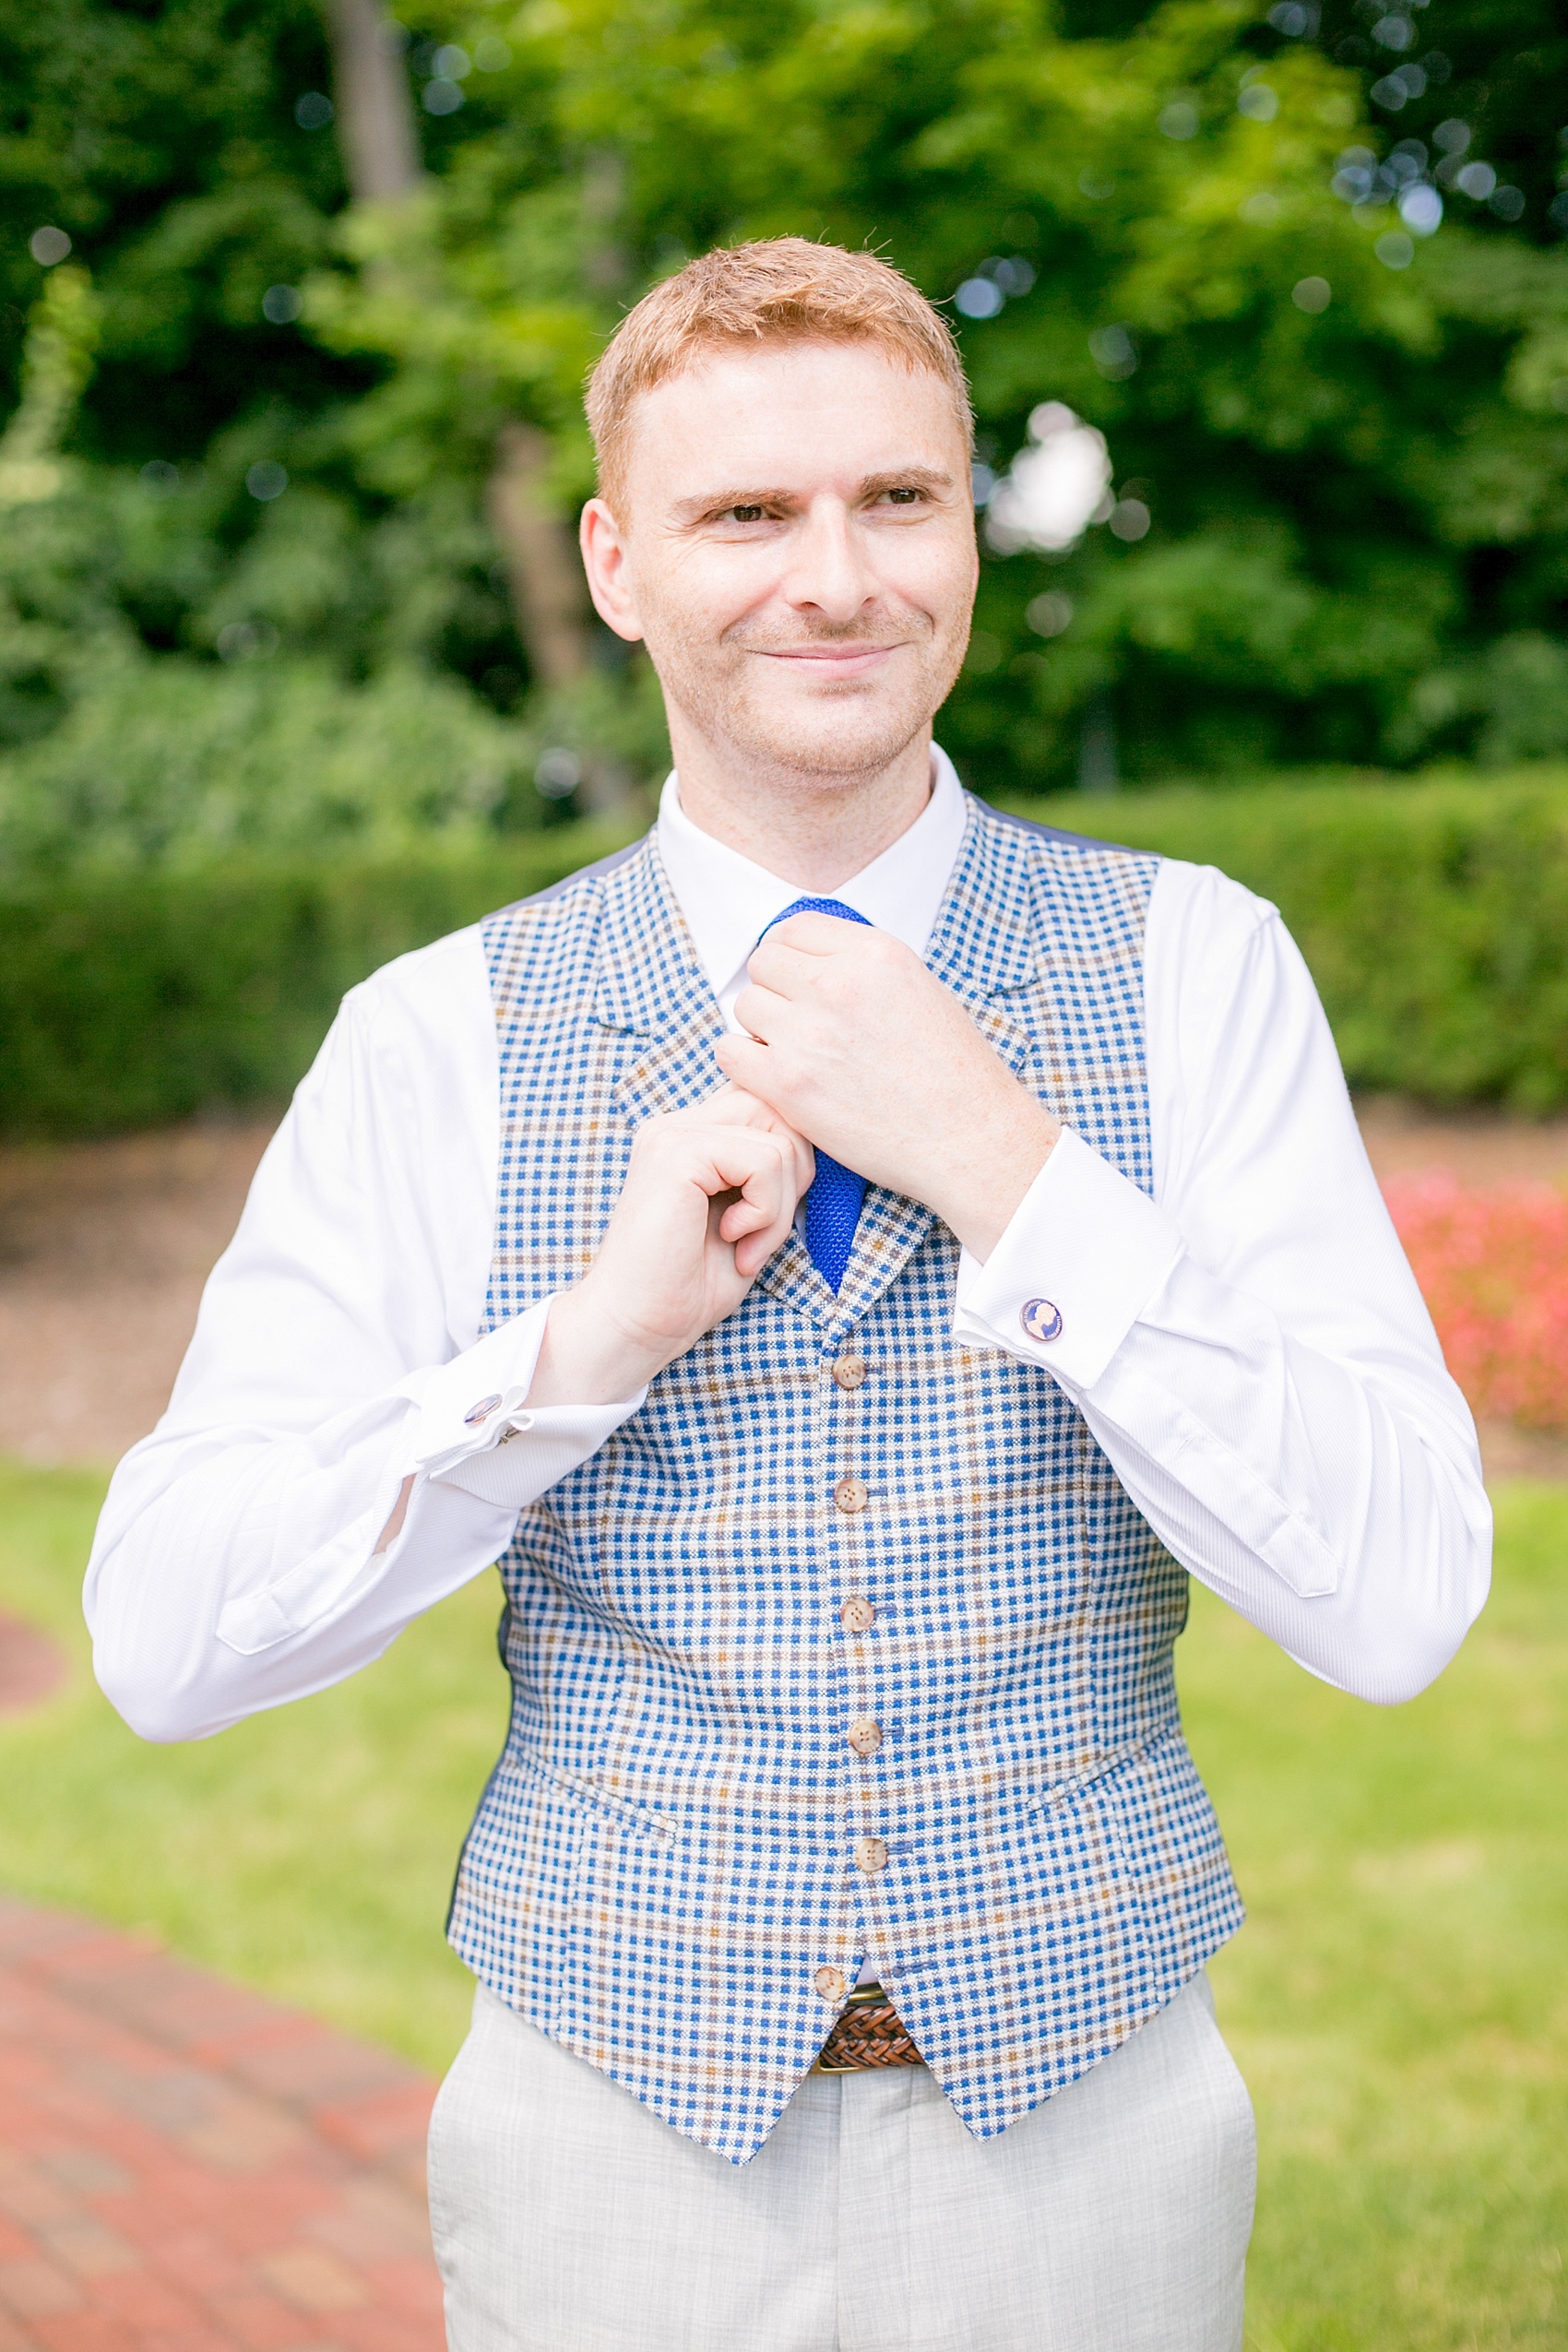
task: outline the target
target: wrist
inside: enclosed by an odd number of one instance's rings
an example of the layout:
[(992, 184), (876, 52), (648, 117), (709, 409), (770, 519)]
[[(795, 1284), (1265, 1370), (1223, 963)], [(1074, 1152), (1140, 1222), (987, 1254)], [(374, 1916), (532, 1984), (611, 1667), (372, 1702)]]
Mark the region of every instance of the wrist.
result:
[(952, 1170), (943, 1199), (932, 1204), (968, 1253), (981, 1265), (991, 1255), (1048, 1161), (1062, 1131), (1061, 1124), (1037, 1099), (1019, 1089), (1020, 1101), (1008, 1106), (1005, 1115), (966, 1136), (961, 1163)]
[(572, 1405), (594, 1406), (624, 1403), (642, 1390), (671, 1359), (671, 1354), (624, 1328), (602, 1309), (587, 1278), (552, 1298), (528, 1401), (529, 1406)]

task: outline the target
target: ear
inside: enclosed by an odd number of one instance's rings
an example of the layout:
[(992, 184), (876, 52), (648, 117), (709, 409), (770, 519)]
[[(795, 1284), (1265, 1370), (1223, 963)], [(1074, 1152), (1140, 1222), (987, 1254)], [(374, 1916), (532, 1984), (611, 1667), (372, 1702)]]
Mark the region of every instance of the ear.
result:
[(617, 635), (628, 641), (639, 641), (644, 634), (630, 578), (626, 549), (621, 527), (604, 500), (595, 496), (583, 509), (579, 531), (581, 553), (592, 601), (598, 613)]

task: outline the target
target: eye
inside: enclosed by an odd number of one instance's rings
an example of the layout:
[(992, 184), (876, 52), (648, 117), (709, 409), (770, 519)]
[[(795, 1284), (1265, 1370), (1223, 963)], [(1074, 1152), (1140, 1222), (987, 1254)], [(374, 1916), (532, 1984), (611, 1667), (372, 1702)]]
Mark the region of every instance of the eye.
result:
[(728, 510), (728, 518), (742, 523), (747, 523), (759, 520), (763, 517), (765, 510), (761, 504), (753, 503), (737, 505)]
[(919, 487), (911, 485), (903, 485), (892, 488), (887, 494), (890, 503), (897, 505), (908, 505), (918, 503), (924, 494)]

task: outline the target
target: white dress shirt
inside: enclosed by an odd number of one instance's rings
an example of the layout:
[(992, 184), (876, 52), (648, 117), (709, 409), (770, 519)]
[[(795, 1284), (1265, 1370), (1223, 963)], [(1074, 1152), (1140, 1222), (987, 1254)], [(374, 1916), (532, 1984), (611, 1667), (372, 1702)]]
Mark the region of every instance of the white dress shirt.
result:
[[(1451, 1379), (1363, 1151), (1329, 1032), (1305, 967), (1273, 908), (1211, 869), (1166, 861), (1152, 889), (1144, 944), (1153, 1199), (1067, 1129), (986, 1264), (960, 1261), (955, 1336), (1042, 1365), (1077, 1405), (1135, 1503), (1182, 1563), (1317, 1675), (1372, 1700), (1408, 1698), (1443, 1669), (1485, 1599), (1491, 1526), (1469, 1413)], [(351, 992), (261, 1165), (234, 1241), (213, 1273), (167, 1415), (116, 1470), (87, 1573), (86, 1603), (102, 1688), (144, 1737), (191, 1739), (332, 1683), (379, 1655), (408, 1622), (499, 1557), (521, 1509), (588, 1455), (642, 1404), (525, 1409), (549, 1301), (480, 1338), (493, 1240), (499, 1122), (496, 1031), (481, 937), (476, 926), (398, 959)], [(731, 1021), (749, 953), (766, 924), (802, 893), (694, 826), (671, 778), (659, 806), (659, 847), (700, 960)], [(935, 753), (932, 800), (904, 837), (834, 896), (923, 952), (964, 833), (964, 798), (949, 762)], [(1044, 1296), (1062, 1311), (1061, 1336), (1038, 1344), (1020, 1326), (1021, 1307)], [(407, 1515), (386, 1550), (375, 1545), (410, 1474)], [(488, 1395), (502, 1405), (476, 1428), (463, 1415)]]

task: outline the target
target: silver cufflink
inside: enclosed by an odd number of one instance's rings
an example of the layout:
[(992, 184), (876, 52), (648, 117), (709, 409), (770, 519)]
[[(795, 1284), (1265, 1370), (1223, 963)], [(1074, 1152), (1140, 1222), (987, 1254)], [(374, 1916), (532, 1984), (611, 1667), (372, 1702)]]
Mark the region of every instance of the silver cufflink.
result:
[(469, 1408), (463, 1417), (465, 1425), (475, 1426), (482, 1423), (501, 1406), (503, 1399), (499, 1393), (494, 1393), (479, 1400)]
[(1063, 1319), (1059, 1308), (1051, 1301), (1038, 1298), (1027, 1301), (1020, 1311), (1019, 1323), (1026, 1336), (1037, 1342), (1050, 1342), (1059, 1336), (1063, 1327)]

